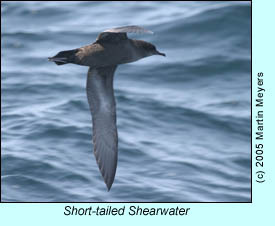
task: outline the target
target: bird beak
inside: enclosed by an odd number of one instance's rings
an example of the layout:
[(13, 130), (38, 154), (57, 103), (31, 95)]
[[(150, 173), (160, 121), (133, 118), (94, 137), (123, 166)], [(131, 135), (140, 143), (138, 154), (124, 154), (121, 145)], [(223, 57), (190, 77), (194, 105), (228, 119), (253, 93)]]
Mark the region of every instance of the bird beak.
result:
[(167, 55), (158, 51), (156, 51), (157, 56), (158, 55), (165, 56)]

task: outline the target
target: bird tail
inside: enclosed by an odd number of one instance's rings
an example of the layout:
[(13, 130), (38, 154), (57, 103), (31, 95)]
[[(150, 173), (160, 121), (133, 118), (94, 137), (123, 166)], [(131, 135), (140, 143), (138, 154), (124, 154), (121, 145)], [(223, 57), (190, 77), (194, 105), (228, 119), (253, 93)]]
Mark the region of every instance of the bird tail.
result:
[(49, 57), (48, 60), (53, 62), (57, 64), (57, 65), (61, 65), (69, 63), (73, 63), (75, 58), (75, 55), (78, 51), (78, 49), (73, 49), (75, 50), (62, 51), (60, 52), (56, 55), (52, 57)]

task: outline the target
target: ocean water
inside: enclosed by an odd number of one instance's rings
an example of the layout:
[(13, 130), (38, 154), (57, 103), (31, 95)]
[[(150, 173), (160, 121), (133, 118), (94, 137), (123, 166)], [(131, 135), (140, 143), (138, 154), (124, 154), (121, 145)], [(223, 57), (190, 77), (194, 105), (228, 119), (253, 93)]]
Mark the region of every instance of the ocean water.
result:
[[(251, 86), (250, 25), (251, 7), (250, 2), (35, 2), (2, 2), (1, 7), (1, 186), (2, 202), (112, 202), (249, 202), (251, 198), (251, 162), (250, 151), (251, 131), (250, 94)], [(119, 140), (118, 168), (112, 189), (108, 192), (99, 171), (93, 154), (91, 117), (88, 106), (85, 88), (88, 68), (70, 64), (59, 66), (47, 61), (47, 57), (55, 55), (58, 51), (76, 48), (93, 42), (101, 30), (124, 25), (140, 25), (155, 32), (154, 35), (141, 35), (129, 34), (130, 38), (141, 39), (151, 42), (156, 45), (159, 51), (166, 53), (167, 57), (153, 56), (130, 64), (120, 65), (116, 71), (114, 85), (117, 107), (117, 120)]]

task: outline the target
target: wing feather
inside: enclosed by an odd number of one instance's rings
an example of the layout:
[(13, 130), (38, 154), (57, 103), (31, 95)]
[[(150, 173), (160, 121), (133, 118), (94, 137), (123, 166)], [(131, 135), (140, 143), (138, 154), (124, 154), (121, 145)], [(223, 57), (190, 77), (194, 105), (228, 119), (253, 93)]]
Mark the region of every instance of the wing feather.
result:
[(94, 68), (89, 68), (87, 79), (87, 85), (86, 87), (88, 100), (90, 108), (92, 114), (93, 130), (93, 135), (94, 153), (98, 166), (103, 177), (103, 179), (109, 191), (114, 180), (115, 175), (117, 166), (117, 152), (118, 140), (116, 122), (116, 113), (115, 100), (113, 90), (113, 78), (116, 66), (108, 66), (110, 67)]
[(144, 34), (142, 33), (149, 34), (153, 34), (153, 32), (142, 27), (133, 25), (134, 26), (126, 26), (114, 28), (103, 31), (105, 32), (122, 33), (133, 33)]

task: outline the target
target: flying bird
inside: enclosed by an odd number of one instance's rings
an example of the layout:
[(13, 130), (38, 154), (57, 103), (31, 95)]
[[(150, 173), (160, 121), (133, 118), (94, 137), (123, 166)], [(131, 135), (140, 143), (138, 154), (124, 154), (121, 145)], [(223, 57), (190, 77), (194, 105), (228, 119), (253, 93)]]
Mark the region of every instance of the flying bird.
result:
[(89, 45), (72, 50), (62, 51), (56, 55), (47, 59), (59, 65), (70, 63), (89, 67), (88, 71), (86, 89), (90, 110), (92, 115), (93, 133), (92, 137), (94, 149), (94, 154), (100, 171), (104, 179), (104, 181), (109, 191), (113, 183), (117, 167), (118, 147), (118, 139), (116, 121), (116, 106), (113, 87), (113, 79), (115, 71), (118, 65), (133, 62), (143, 58), (155, 55), (165, 56), (165, 54), (158, 51), (154, 45), (148, 42), (141, 40), (135, 40), (127, 38), (127, 33), (152, 34), (153, 32), (138, 26), (125, 26), (106, 30), (99, 34), (95, 42)]

